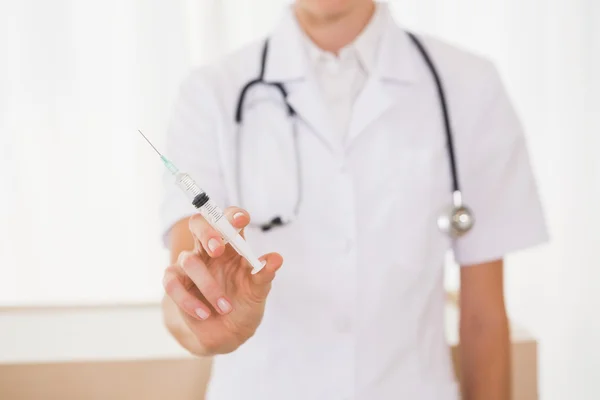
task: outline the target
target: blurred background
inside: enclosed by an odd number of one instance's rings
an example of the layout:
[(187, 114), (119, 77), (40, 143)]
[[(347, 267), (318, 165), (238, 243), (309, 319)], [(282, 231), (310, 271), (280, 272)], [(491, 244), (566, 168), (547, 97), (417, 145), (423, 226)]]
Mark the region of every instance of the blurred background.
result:
[[(289, 1), (281, 0), (0, 0), (0, 365), (39, 362), (183, 357), (182, 351), (161, 332), (145, 332), (143, 325), (161, 329), (158, 305), (162, 292), (161, 277), (168, 260), (160, 241), (158, 217), (161, 165), (135, 132), (139, 127), (161, 147), (175, 95), (184, 76), (192, 69), (269, 32)], [(600, 2), (593, 0), (389, 0), (390, 6), (401, 25), (414, 30), (433, 34), (495, 60), (523, 122), (552, 237), (551, 244), (512, 256), (507, 260), (506, 293), (511, 320), (518, 321), (538, 342), (539, 397), (545, 400), (600, 399), (600, 289), (600, 207), (600, 26)], [(446, 282), (449, 291), (458, 290), (458, 269), (449, 261)], [(121, 341), (119, 328), (133, 322), (141, 334)]]

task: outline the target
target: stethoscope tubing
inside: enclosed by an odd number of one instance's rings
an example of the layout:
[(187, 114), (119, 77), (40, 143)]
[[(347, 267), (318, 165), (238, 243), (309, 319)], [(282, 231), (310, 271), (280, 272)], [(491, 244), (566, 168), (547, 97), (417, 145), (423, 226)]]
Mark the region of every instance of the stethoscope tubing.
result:
[[(295, 111), (287, 99), (288, 93), (282, 82), (270, 82), (265, 80), (265, 72), (268, 58), (269, 44), (268, 37), (264, 43), (261, 55), (260, 70), (258, 77), (246, 83), (241, 90), (237, 102), (234, 119), (236, 126), (235, 143), (236, 175), (236, 186), (239, 204), (242, 208), (244, 206), (243, 191), (241, 186), (242, 178), (242, 128), (243, 122), (244, 102), (248, 92), (254, 87), (260, 85), (266, 85), (276, 88), (282, 96), (288, 115), (292, 120), (293, 130), (294, 150), (296, 162), (298, 193), (293, 216), (285, 220), (280, 216), (276, 216), (269, 223), (257, 224), (264, 232), (276, 226), (284, 225), (298, 217), (303, 195), (302, 167)], [(448, 103), (441, 78), (429, 54), (419, 39), (412, 32), (406, 32), (421, 55), (434, 79), (442, 115), (447, 149), (452, 182), (453, 210), (449, 218), (451, 222), (458, 209), (470, 211), (462, 205), (462, 194), (459, 182), (453, 136), (454, 138)], [(456, 199), (460, 199), (458, 203)]]

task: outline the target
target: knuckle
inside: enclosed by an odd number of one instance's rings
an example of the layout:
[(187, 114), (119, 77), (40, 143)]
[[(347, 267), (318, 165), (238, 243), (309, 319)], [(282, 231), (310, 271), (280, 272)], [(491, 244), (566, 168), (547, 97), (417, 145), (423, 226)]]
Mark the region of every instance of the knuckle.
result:
[(197, 233), (202, 230), (202, 229), (205, 225), (205, 223), (204, 219), (201, 214), (197, 213), (196, 213), (189, 218), (188, 226), (190, 231), (193, 233)]
[(202, 241), (204, 239), (216, 234), (216, 230), (213, 229), (208, 223), (204, 223), (202, 226), (198, 226), (193, 233), (195, 234), (198, 239)]
[(204, 282), (203, 286), (201, 291), (204, 296), (208, 298), (215, 299), (221, 295), (221, 289), (219, 285), (215, 282)]
[(165, 274), (165, 275), (163, 279), (163, 286), (166, 293), (171, 294), (174, 292), (178, 284), (178, 279), (175, 275), (171, 274)]
[(197, 269), (197, 265), (191, 260), (190, 259), (186, 259), (182, 264), (182, 269), (188, 274), (196, 269)]
[(201, 215), (202, 214), (196, 213), (189, 218), (189, 224), (191, 225), (203, 220), (203, 219)]
[(179, 264), (184, 271), (188, 271), (198, 267), (198, 261), (196, 256), (192, 253), (183, 253), (180, 256)]
[(169, 265), (165, 270), (164, 274), (164, 278), (166, 278), (168, 276), (176, 276), (178, 273), (178, 266), (176, 265)]
[(177, 258), (176, 266), (182, 267), (183, 263), (183, 260), (188, 256), (189, 252), (187, 251), (184, 251), (180, 252)]

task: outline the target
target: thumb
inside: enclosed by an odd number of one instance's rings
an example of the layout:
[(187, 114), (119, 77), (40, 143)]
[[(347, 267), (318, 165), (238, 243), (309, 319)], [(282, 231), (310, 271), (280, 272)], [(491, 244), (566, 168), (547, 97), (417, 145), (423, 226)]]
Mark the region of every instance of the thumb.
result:
[(281, 255), (277, 253), (270, 253), (260, 257), (260, 261), (266, 261), (266, 265), (257, 273), (251, 276), (251, 278), (255, 291), (257, 295), (266, 297), (270, 289), (270, 284), (273, 280), (275, 278), (276, 272), (283, 264), (283, 259)]

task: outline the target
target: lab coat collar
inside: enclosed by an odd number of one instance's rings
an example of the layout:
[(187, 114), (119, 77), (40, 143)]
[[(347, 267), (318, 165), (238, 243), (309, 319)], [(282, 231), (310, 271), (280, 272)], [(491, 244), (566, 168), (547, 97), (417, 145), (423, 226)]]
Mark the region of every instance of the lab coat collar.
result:
[(381, 40), (377, 63), (378, 73), (379, 77), (384, 80), (389, 80), (401, 83), (411, 84), (418, 81), (418, 73), (419, 59), (414, 51), (414, 46), (411, 41), (406, 30), (396, 23), (389, 12), (387, 15), (388, 22)]
[[(289, 91), (288, 102), (304, 122), (312, 127), (313, 131), (331, 151), (341, 156), (343, 150), (331, 135), (332, 128), (326, 105), (321, 96), (316, 80), (311, 78), (311, 69), (310, 58), (303, 41), (303, 33), (291, 8), (286, 9), (286, 14), (269, 39), (269, 53), (266, 61), (265, 74), (265, 81), (283, 83)], [(355, 138), (365, 131), (368, 126), (392, 106), (393, 102), (385, 87), (388, 82), (397, 82), (401, 84), (411, 84), (417, 80), (417, 74), (415, 53), (411, 47), (410, 39), (405, 31), (396, 24), (385, 4), (380, 4), (383, 29), (373, 70), (355, 104), (355, 108), (363, 110), (359, 113), (354, 113), (350, 123), (346, 146), (350, 145)]]
[[(265, 76), (267, 81), (284, 83), (304, 79), (309, 76), (310, 68), (310, 59), (303, 42), (304, 34), (294, 14), (292, 5), (284, 10), (284, 15), (279, 24), (269, 37), (269, 55), (266, 63)], [(392, 16), (388, 5), (384, 3), (378, 3), (379, 12), (382, 19), (383, 33), (376, 57), (376, 63), (373, 73), (382, 79), (406, 83), (414, 83), (417, 79), (416, 61), (410, 40), (405, 30), (397, 24)]]
[[(356, 59), (360, 63), (362, 68), (369, 74), (373, 73), (376, 63), (376, 59), (381, 38), (387, 21), (385, 17), (387, 8), (377, 4), (375, 11), (367, 25), (354, 41), (338, 51), (338, 57), (342, 59), (347, 58)], [(333, 57), (331, 53), (320, 48), (305, 34), (303, 34), (304, 42), (309, 57), (310, 63), (314, 66), (318, 65), (323, 59)]]

